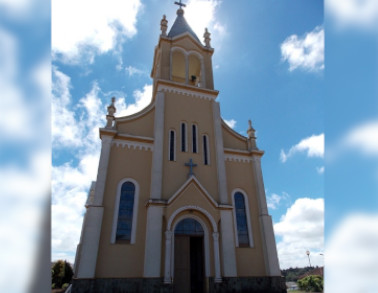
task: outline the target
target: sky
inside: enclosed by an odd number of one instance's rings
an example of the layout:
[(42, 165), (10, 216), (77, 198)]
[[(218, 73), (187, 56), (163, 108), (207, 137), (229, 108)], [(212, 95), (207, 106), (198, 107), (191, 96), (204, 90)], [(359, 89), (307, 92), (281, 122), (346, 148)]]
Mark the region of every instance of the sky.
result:
[[(308, 266), (306, 250), (310, 251), (311, 266), (326, 264), (326, 290), (330, 292), (374, 292), (374, 276), (378, 275), (378, 198), (377, 39), (378, 2), (374, 0), (306, 0), (256, 0), (252, 1), (188, 0), (184, 15), (201, 41), (206, 26), (211, 34), (211, 44), (215, 51), (213, 56), (214, 82), (223, 119), (236, 131), (246, 136), (249, 118), (257, 132), (257, 146), (265, 152), (262, 164), (268, 207), (273, 219), (281, 268)], [(0, 0), (0, 134), (3, 140), (0, 145), (1, 241), (0, 256), (4, 265), (0, 270), (0, 288), (5, 292), (25, 292), (26, 287), (33, 288), (36, 271), (49, 275), (50, 257), (50, 212), (51, 216), (51, 260), (66, 259), (72, 263), (80, 234), (85, 202), (90, 184), (96, 177), (100, 148), (98, 128), (105, 125), (106, 108), (112, 96), (116, 97), (117, 116), (129, 115), (143, 109), (151, 100), (151, 70), (154, 46), (158, 43), (161, 16), (166, 13), (169, 30), (174, 21), (177, 8), (172, 1), (142, 0), (118, 1), (90, 1)], [(39, 251), (44, 251), (48, 258), (41, 258)]]

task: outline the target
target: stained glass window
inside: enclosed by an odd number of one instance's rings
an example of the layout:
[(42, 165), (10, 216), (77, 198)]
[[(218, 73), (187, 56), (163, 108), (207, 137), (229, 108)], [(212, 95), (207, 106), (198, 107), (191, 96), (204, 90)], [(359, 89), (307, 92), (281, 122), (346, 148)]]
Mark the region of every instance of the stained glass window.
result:
[(188, 218), (180, 221), (178, 225), (176, 226), (175, 230), (175, 234), (188, 235), (197, 235), (199, 236), (204, 234), (203, 228), (199, 222), (193, 219), (189, 218)]
[(116, 236), (116, 240), (131, 240), (132, 221), (133, 217), (134, 198), (135, 192), (135, 185), (131, 182), (126, 182), (122, 184), (121, 191), (119, 206), (118, 218)]
[(238, 238), (239, 246), (249, 246), (249, 240), (248, 229), (246, 213), (245, 202), (243, 194), (239, 192), (236, 192), (234, 196), (235, 207), (235, 211), (237, 226)]
[(197, 153), (197, 129), (196, 125), (193, 124), (192, 127), (192, 151), (193, 153)]
[(204, 159), (204, 164), (207, 165), (208, 165), (208, 142), (207, 137), (205, 134), (203, 137), (203, 143)]
[(172, 129), (170, 132), (169, 145), (169, 159), (170, 161), (174, 161), (174, 154), (175, 138), (175, 133)]
[(181, 125), (181, 151), (184, 152), (186, 151), (186, 125), (187, 124), (183, 123)]

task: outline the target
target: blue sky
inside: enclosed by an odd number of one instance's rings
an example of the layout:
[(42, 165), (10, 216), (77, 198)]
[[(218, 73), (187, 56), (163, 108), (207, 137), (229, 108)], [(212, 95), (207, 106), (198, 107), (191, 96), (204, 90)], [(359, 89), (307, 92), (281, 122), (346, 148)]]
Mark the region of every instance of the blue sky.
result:
[[(378, 273), (378, 229), (378, 184), (377, 53), (378, 1), (372, 0), (292, 1), (223, 1), (204, 1), (189, 1), (184, 15), (201, 40), (204, 27), (209, 28), (215, 52), (213, 58), (215, 88), (220, 91), (221, 114), (235, 130), (245, 135), (249, 118), (257, 132), (258, 146), (265, 151), (262, 164), (269, 209), (274, 221), (281, 267), (308, 265), (305, 250), (310, 249), (312, 265), (323, 264), (323, 228), (326, 236), (326, 291), (374, 292), (375, 278)], [(1, 242), (1, 258), (4, 264), (0, 272), (6, 282), (0, 283), (3, 292), (23, 292), (30, 281), (42, 235), (50, 236), (48, 230), (39, 230), (42, 219), (49, 218), (46, 201), (51, 178), (52, 225), (51, 258), (73, 260), (80, 233), (85, 200), (90, 183), (96, 176), (100, 147), (97, 129), (105, 124), (106, 107), (113, 95), (117, 97), (118, 115), (131, 114), (149, 103), (151, 87), (150, 73), (154, 47), (158, 41), (160, 18), (166, 13), (169, 29), (174, 21), (177, 7), (171, 1), (145, 0), (125, 1), (52, 1), (52, 12), (48, 0), (24, 1), (0, 0), (0, 133), (2, 140), (0, 146)], [(323, 27), (325, 34), (325, 48), (323, 44)]]
[[(221, 106), (221, 115), (240, 133), (246, 135), (248, 119), (252, 119), (258, 138), (258, 146), (267, 152), (262, 161), (269, 208), (274, 220), (281, 263), (281, 267), (308, 266), (306, 250), (313, 252), (313, 265), (323, 265), (323, 257), (318, 254), (323, 251), (323, 175), (324, 165), (323, 130), (324, 102), (323, 5), (321, 1), (238, 1), (207, 1), (188, 1), (184, 16), (202, 41), (205, 26), (209, 29), (215, 51), (213, 58), (215, 88), (220, 91), (218, 99)], [(53, 77), (52, 131), (53, 135), (52, 257), (72, 260), (80, 231), (83, 206), (90, 181), (95, 180), (100, 144), (96, 128), (105, 125), (105, 108), (113, 95), (117, 98), (118, 115), (129, 114), (147, 105), (150, 99), (151, 85), (150, 73), (154, 47), (157, 43), (160, 32), (160, 21), (163, 14), (167, 15), (169, 29), (175, 20), (177, 7), (170, 1), (131, 1), (121, 4), (115, 1), (106, 8), (99, 3), (86, 12), (86, 24), (78, 28), (83, 20), (80, 5), (72, 15), (70, 24), (66, 24), (64, 11), (71, 8), (70, 2), (59, 3), (53, 2), (52, 11), (60, 11), (52, 23)], [(75, 209), (68, 210), (71, 203)]]

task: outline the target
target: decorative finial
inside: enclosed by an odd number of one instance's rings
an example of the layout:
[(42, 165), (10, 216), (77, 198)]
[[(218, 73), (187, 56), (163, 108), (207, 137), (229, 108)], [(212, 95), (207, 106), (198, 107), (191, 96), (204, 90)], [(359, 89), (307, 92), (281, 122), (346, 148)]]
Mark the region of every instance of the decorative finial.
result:
[(255, 130), (252, 126), (252, 122), (253, 121), (249, 120), (248, 121), (249, 126), (247, 131), (248, 137), (248, 147), (250, 150), (253, 149), (257, 149), (256, 141)]
[(186, 4), (182, 3), (181, 0), (178, 2), (177, 1), (173, 3), (177, 5), (181, 7), (179, 9), (183, 10), (182, 9), (182, 7), (186, 7)]
[(166, 19), (166, 15), (163, 15), (163, 17), (160, 24), (161, 24), (161, 31), (162, 31), (161, 35), (163, 36), (167, 36), (167, 33), (166, 35), (168, 21)]
[(203, 36), (204, 37), (205, 47), (210, 48), (211, 48), (210, 41), (211, 40), (210, 36), (211, 34), (209, 33), (207, 28), (205, 28), (205, 32)]
[(177, 15), (183, 15), (184, 13), (184, 9), (183, 11), (182, 7), (186, 7), (186, 4), (182, 3), (181, 0), (178, 2), (177, 1), (173, 3), (177, 5), (181, 7), (177, 10)]
[(114, 113), (116, 112), (115, 101), (116, 100), (115, 97), (112, 97), (111, 102), (111, 104), (107, 107), (108, 113), (106, 117), (107, 121), (106, 129), (107, 128), (112, 128), (112, 126), (114, 118)]

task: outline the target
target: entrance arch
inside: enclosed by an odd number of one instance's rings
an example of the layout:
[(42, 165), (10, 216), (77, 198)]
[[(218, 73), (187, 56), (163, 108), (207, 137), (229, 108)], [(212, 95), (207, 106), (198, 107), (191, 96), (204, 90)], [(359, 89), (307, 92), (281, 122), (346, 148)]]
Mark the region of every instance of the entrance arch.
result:
[[(210, 278), (210, 232), (212, 232), (214, 259), (215, 277), (214, 282), (221, 282), (220, 266), (219, 243), (219, 235), (217, 231), (217, 226), (215, 221), (207, 211), (197, 206), (184, 206), (175, 211), (168, 220), (167, 229), (165, 233), (165, 262), (164, 283), (168, 284), (172, 284), (174, 276), (174, 244), (175, 236), (174, 232), (176, 227), (180, 221), (187, 218), (196, 220), (202, 227), (204, 234), (204, 238), (205, 270), (205, 276)], [(197, 215), (190, 213), (179, 216), (177, 215), (187, 210), (195, 210), (201, 213), (204, 217), (208, 219), (211, 224), (212, 231), (209, 231), (207, 226), (203, 220)]]
[(204, 268), (205, 264), (204, 255), (204, 248), (209, 246), (204, 244), (204, 226), (198, 220), (193, 217), (186, 217), (177, 221), (174, 230), (174, 242), (172, 243), (174, 247), (174, 257), (173, 286), (174, 292), (187, 293), (196, 292), (200, 293), (204, 292), (205, 286), (205, 272)]

